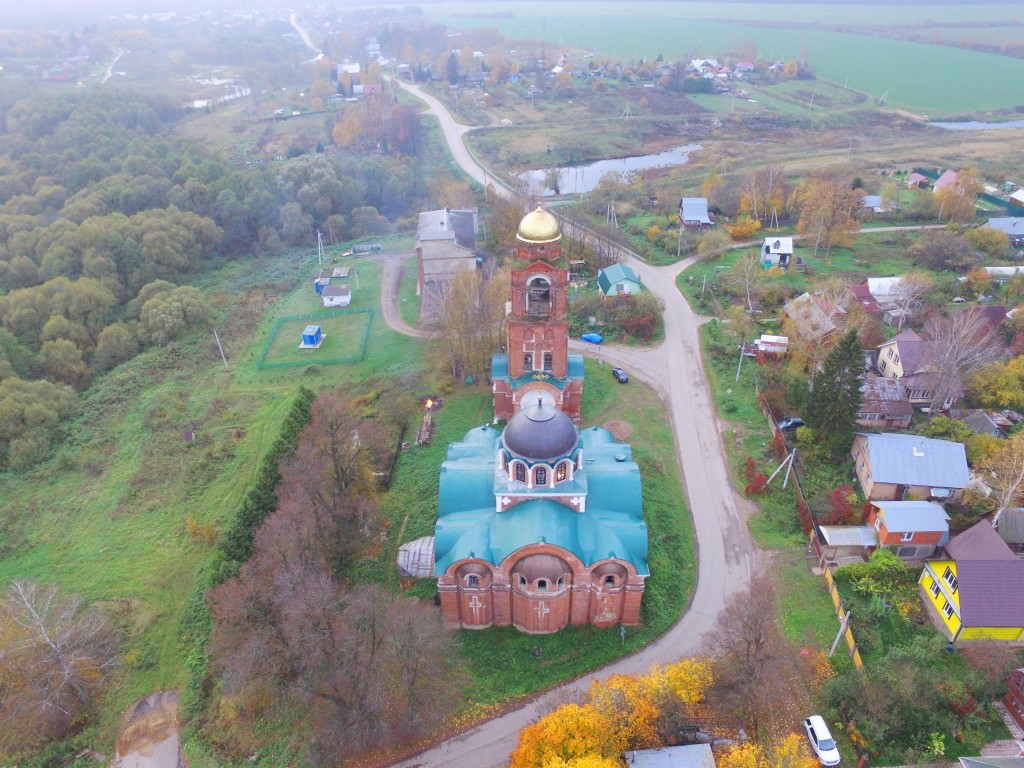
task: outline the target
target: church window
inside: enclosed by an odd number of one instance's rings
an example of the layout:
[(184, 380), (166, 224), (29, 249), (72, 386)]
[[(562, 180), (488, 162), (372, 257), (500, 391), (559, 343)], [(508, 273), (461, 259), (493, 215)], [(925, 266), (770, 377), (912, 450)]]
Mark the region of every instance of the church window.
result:
[(546, 316), (550, 314), (551, 296), (551, 291), (550, 284), (543, 277), (534, 277), (527, 283), (527, 314), (535, 316)]
[(567, 462), (561, 462), (556, 469), (556, 482), (560, 482), (566, 480), (567, 470)]
[(547, 592), (547, 580), (543, 579), (539, 579), (537, 582), (537, 592)]
[(536, 470), (536, 485), (547, 485), (547, 469), (544, 467), (538, 467)]
[(552, 371), (553, 367), (553, 355), (549, 352), (545, 352), (543, 355), (543, 370), (547, 372)]
[(515, 466), (515, 479), (517, 482), (526, 483), (526, 467), (521, 463), (516, 463)]
[(519, 574), (518, 581), (520, 587), (525, 587), (527, 583), (525, 576)]
[(470, 574), (467, 578), (467, 586), (471, 588), (478, 588), (480, 585), (479, 576), (475, 574)]
[(565, 577), (563, 576), (558, 579), (557, 584), (557, 589), (560, 590), (564, 588), (565, 586)]
[(533, 357), (532, 353), (524, 353), (523, 364), (524, 370), (528, 371), (533, 370)]
[(606, 575), (604, 582), (605, 587), (615, 587), (615, 581), (614, 576), (610, 575)]

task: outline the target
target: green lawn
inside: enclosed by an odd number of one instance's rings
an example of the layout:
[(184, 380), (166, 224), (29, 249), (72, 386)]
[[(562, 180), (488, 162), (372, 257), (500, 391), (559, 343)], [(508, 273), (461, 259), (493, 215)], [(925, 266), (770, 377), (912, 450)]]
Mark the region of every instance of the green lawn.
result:
[[(277, 330), (263, 361), (264, 366), (315, 364), (340, 362), (355, 362), (362, 358), (364, 351), (364, 343), (375, 313), (371, 310), (333, 314), (329, 309), (323, 313), (315, 313), (291, 319), (282, 319), (277, 326)], [(317, 348), (305, 348), (301, 345), (304, 329), (311, 325), (319, 325), (322, 333), (322, 342)]]

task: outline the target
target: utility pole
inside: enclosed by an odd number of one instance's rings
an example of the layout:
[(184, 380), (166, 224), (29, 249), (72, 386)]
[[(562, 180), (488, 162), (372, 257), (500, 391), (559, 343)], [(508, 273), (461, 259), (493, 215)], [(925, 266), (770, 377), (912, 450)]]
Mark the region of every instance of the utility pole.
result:
[(228, 365), (219, 337), (216, 327), (213, 330), (215, 337), (216, 342), (221, 355), (224, 366), (227, 371)]

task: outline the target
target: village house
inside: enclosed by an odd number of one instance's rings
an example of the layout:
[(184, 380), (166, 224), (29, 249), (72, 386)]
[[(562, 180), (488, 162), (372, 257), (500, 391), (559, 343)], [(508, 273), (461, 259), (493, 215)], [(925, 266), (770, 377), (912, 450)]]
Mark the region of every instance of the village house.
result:
[(424, 297), (424, 313), (428, 316), (436, 313), (438, 299), (433, 294), (460, 273), (474, 271), (478, 265), (476, 238), (478, 230), (477, 209), (457, 210), (443, 209), (420, 213), (415, 247), (418, 271), (417, 293)]
[(921, 559), (932, 556), (938, 547), (945, 545), (949, 538), (949, 517), (940, 504), (924, 501), (878, 501), (869, 502), (867, 522), (877, 531), (879, 545), (894, 548), (895, 553), (903, 559)]
[(934, 183), (931, 192), (936, 193), (955, 184), (959, 174), (955, 171), (950, 169), (942, 173)]
[(1018, 189), (1009, 196), (1009, 201), (1012, 206), (1019, 208), (1024, 208), (1024, 189)]
[[(934, 396), (937, 382), (937, 369), (930, 341), (923, 339), (911, 329), (907, 329), (877, 347), (877, 368), (879, 375), (892, 379), (899, 380), (905, 389), (910, 403), (917, 406), (929, 406)], [(941, 406), (943, 410), (950, 408), (963, 392), (962, 388), (957, 388), (945, 398)]]
[(629, 266), (617, 263), (598, 271), (598, 285), (603, 298), (618, 296), (630, 296), (641, 292), (643, 288), (640, 278)]
[(321, 298), (325, 307), (346, 307), (350, 305), (352, 297), (350, 285), (334, 284), (333, 283), (324, 287), (321, 292)]
[(1018, 559), (988, 521), (982, 520), (967, 530), (950, 539), (940, 557), (926, 562), (919, 580), (919, 589), (928, 613), (937, 629), (951, 641), (974, 640), (1024, 641), (1024, 560)]
[(837, 331), (838, 327), (832, 318), (845, 314), (845, 311), (832, 305), (819, 296), (806, 292), (783, 305), (783, 312), (791, 321), (794, 329), (802, 338), (819, 343)]
[(878, 314), (882, 314), (883, 310), (871, 293), (868, 285), (862, 283), (860, 284), (850, 285), (846, 286), (846, 290), (854, 299), (859, 307), (865, 312), (872, 315)]
[(979, 409), (951, 409), (948, 417), (962, 422), (972, 429), (976, 434), (989, 435), (1001, 439), (1007, 439), (1015, 423), (1010, 417), (1001, 413)]
[(863, 427), (890, 429), (905, 429), (909, 427), (913, 413), (913, 409), (903, 385), (896, 379), (890, 379), (867, 372), (864, 377), (864, 382), (860, 388), (862, 399), (856, 422)]
[(919, 172), (914, 172), (907, 176), (905, 182), (908, 187), (920, 189), (930, 187), (930, 179)]
[(866, 195), (861, 200), (861, 205), (868, 213), (872, 213), (876, 215), (887, 215), (892, 213), (898, 209), (893, 203), (883, 196), (877, 195)]
[(681, 199), (679, 210), (679, 217), (681, 225), (688, 230), (700, 230), (706, 226), (711, 226), (713, 222), (708, 210), (707, 198), (684, 198)]
[(851, 451), (857, 477), (867, 500), (904, 500), (909, 496), (917, 499), (949, 501), (957, 500), (969, 483), (970, 477), (964, 445), (960, 443), (912, 435), (889, 433), (856, 433)]
[(765, 268), (772, 266), (788, 267), (792, 259), (794, 251), (793, 241), (793, 237), (765, 237), (761, 252), (761, 258), (762, 264)]
[[(1024, 217), (996, 217), (988, 219), (981, 227), (998, 230), (1006, 233), (1009, 238), (1011, 245), (1016, 247), (1024, 245)], [(1024, 189), (1020, 191), (1024, 194)]]

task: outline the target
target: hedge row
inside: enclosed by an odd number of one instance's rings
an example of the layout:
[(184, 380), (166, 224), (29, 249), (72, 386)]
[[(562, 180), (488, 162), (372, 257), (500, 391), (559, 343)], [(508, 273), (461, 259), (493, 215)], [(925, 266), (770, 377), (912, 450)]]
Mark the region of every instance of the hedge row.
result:
[(186, 719), (198, 716), (204, 711), (212, 688), (209, 672), (209, 655), (205, 646), (212, 628), (212, 617), (205, 600), (206, 592), (238, 574), (242, 564), (253, 555), (255, 533), (277, 505), (276, 487), (280, 479), (278, 465), (297, 445), (299, 433), (310, 422), (315, 393), (301, 387), (282, 425), (281, 433), (261, 463), (255, 483), (243, 500), (228, 526), (218, 538), (217, 547), (209, 564), (200, 574), (196, 587), (189, 599), (178, 627), (179, 640), (186, 653), (187, 682), (181, 698), (181, 713)]

